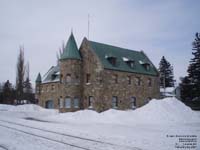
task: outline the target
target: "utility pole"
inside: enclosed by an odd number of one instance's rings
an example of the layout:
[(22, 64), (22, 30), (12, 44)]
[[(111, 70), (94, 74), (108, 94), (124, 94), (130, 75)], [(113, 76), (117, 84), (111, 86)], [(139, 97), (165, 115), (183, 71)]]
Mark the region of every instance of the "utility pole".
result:
[(89, 35), (90, 23), (90, 15), (88, 13), (88, 41), (89, 39)]

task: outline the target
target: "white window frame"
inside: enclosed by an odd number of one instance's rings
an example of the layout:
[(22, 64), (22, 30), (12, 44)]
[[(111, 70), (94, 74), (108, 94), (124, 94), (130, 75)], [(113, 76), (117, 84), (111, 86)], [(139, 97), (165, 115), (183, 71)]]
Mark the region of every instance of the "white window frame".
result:
[(89, 96), (88, 101), (88, 108), (93, 108), (94, 98), (93, 96)]
[(113, 96), (112, 99), (112, 108), (114, 108), (114, 109), (118, 108), (118, 97), (117, 96)]
[(64, 108), (64, 99), (63, 98), (59, 98), (59, 108)]
[[(74, 100), (74, 108), (79, 108), (80, 106), (79, 105), (80, 101), (78, 97), (75, 97)], [(77, 103), (76, 104), (76, 102), (77, 102)]]
[(71, 98), (70, 97), (66, 97), (64, 103), (64, 107), (67, 108), (71, 108)]
[(131, 98), (131, 108), (134, 109), (136, 108), (136, 98), (137, 97), (133, 96)]

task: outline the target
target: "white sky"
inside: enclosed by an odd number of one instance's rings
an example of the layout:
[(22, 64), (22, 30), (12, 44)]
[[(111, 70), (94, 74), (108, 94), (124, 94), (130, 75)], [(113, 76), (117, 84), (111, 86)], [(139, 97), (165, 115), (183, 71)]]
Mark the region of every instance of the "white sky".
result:
[(181, 76), (185, 76), (189, 61), (192, 56), (192, 46), (191, 44), (195, 37), (195, 33), (199, 31), (200, 23), (199, 17), (200, 11), (200, 1), (196, 0), (191, 1), (183, 0), (171, 0), (161, 1), (157, 0), (153, 1), (143, 0), (103, 0), (99, 1), (95, 0), (72, 0), (10, 0), (0, 0), (0, 61), (1, 69), (0, 82), (4, 82), (8, 79), (15, 84), (17, 57), (19, 53), (19, 46), (24, 44), (25, 52), (25, 59), (30, 63), (30, 73), (31, 81), (34, 82), (39, 71), (43, 75), (52, 65), (56, 65), (56, 53), (61, 46), (63, 39), (66, 43), (72, 29), (79, 47), (82, 40), (87, 33), (88, 12), (90, 15), (90, 40), (109, 44), (135, 50), (143, 50), (157, 67), (163, 54), (169, 62), (174, 66), (174, 73), (177, 80)]

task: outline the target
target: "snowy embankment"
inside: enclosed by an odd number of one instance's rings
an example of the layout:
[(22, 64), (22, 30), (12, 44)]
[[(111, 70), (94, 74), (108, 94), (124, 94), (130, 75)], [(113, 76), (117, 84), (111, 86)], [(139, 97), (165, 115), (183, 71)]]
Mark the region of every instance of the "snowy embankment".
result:
[[(157, 149), (162, 150), (174, 150), (176, 144), (179, 140), (179, 138), (169, 138), (168, 135), (175, 136), (195, 135), (199, 142), (200, 132), (200, 117), (197, 112), (193, 111), (181, 102), (174, 98), (167, 98), (160, 100), (153, 100), (144, 106), (135, 110), (131, 110), (123, 111), (110, 109), (110, 110), (100, 113), (90, 110), (83, 110), (75, 112), (60, 113), (56, 110), (45, 109), (36, 105), (22, 105), (18, 106), (0, 105), (0, 124), (7, 126), (11, 126), (27, 132), (29, 132), (56, 140), (58, 140), (58, 135), (52, 135), (50, 136), (40, 130), (39, 131), (31, 128), (25, 128), (27, 127), (16, 125), (18, 124), (51, 131), (69, 135), (97, 140), (114, 144), (115, 145), (121, 145), (122, 150), (127, 150), (127, 147), (136, 148), (143, 150), (153, 150)], [(45, 150), (50, 149), (54, 150), (65, 149), (63, 145), (45, 140), (38, 137), (32, 136), (11, 130), (0, 125), (0, 133), (2, 138), (0, 138), (0, 145), (5, 145), (9, 147), (9, 149), (24, 150), (31, 147), (32, 149), (37, 150), (43, 149)], [(81, 146), (80, 142), (73, 138), (67, 138), (66, 141), (74, 145)], [(94, 149), (92, 144), (88, 141), (84, 141), (82, 144), (83, 147), (87, 146), (91, 149)], [(95, 149), (107, 149), (112, 150), (118, 148), (113, 148), (112, 145), (105, 148), (100, 146)], [(200, 150), (200, 145), (198, 141), (195, 150)], [(23, 119), (30, 117), (35, 118), (35, 120), (31, 120)], [(66, 137), (59, 135), (62, 142)], [(17, 124), (10, 124), (7, 122), (13, 122)]]
[(199, 122), (200, 120), (200, 119), (197, 115), (197, 113), (193, 111), (187, 106), (180, 101), (175, 98), (164, 98), (166, 99), (158, 100), (152, 100), (146, 105), (142, 107), (135, 110), (131, 110), (123, 111), (111, 109), (107, 111), (100, 113), (90, 110), (83, 110), (71, 113), (66, 113), (58, 114), (51, 116), (43, 118), (43, 119), (47, 121), (63, 122), (67, 122), (71, 121), (74, 122), (89, 123), (87, 122), (96, 123), (127, 124), (127, 125), (144, 123), (153, 124), (159, 124), (184, 123), (188, 123)]
[(58, 114), (58, 110), (48, 109), (43, 108), (37, 105), (31, 104), (17, 105), (19, 106), (6, 105), (0, 104), (1, 117), (2, 116), (4, 115), (4, 117), (9, 116), (9, 117), (20, 118), (25, 118), (29, 117), (33, 118), (44, 117), (53, 115)]

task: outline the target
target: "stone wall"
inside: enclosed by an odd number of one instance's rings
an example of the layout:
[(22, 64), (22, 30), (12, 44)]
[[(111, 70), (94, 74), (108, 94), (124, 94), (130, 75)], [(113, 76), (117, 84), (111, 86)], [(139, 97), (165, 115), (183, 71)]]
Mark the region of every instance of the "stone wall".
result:
[[(54, 106), (54, 108), (59, 109), (61, 113), (62, 112), (71, 111), (75, 111), (80, 109), (83, 108), (83, 105), (81, 100), (82, 96), (82, 86), (81, 81), (82, 83), (81, 70), (81, 60), (75, 60), (72, 59), (68, 60), (64, 60), (60, 62), (60, 80), (59, 82), (49, 83), (44, 83), (39, 85), (40, 90), (40, 94), (37, 94), (36, 96), (39, 100), (39, 105), (45, 107), (46, 101), (51, 100), (53, 100)], [(59, 108), (59, 99), (63, 99), (67, 98), (68, 96), (71, 100), (71, 108)], [(79, 108), (74, 108), (74, 98), (78, 98), (79, 100)], [(68, 80), (67, 78), (68, 75)], [(69, 76), (70, 74), (70, 78)]]
[[(83, 61), (83, 69), (82, 73), (83, 77), (83, 104), (84, 108), (88, 108), (89, 101), (89, 97), (92, 96), (94, 97), (93, 108), (98, 111), (102, 111), (107, 109), (112, 108), (112, 97), (115, 96), (118, 98), (118, 109), (127, 109), (131, 108), (131, 97), (136, 97), (136, 106), (139, 107), (145, 104), (148, 98), (159, 98), (159, 81), (158, 76), (153, 76), (134, 73), (130, 73), (126, 72), (104, 69), (100, 61), (94, 52), (87, 43), (86, 39), (82, 44), (80, 50), (82, 55)], [(87, 84), (86, 79), (87, 74), (90, 74), (90, 82)], [(138, 78), (141, 80), (141, 84), (139, 85), (136, 84)], [(149, 80), (151, 81), (151, 85), (149, 87)], [(116, 75), (118, 80), (116, 84)]]
[[(60, 61), (60, 82), (39, 84), (35, 85), (40, 88), (40, 94), (36, 94), (36, 96), (39, 100), (39, 104), (44, 107), (47, 100), (54, 100), (54, 108), (59, 109), (59, 98), (65, 99), (66, 97), (70, 97), (72, 101), (72, 108), (60, 108), (60, 112), (71, 111), (75, 111), (81, 109), (85, 109), (89, 108), (89, 98), (91, 95), (94, 99), (92, 104), (93, 108), (98, 111), (103, 111), (107, 109), (112, 108), (112, 97), (116, 96), (118, 100), (118, 104), (117, 109), (130, 109), (132, 104), (131, 101), (131, 97), (136, 97), (136, 106), (139, 107), (145, 104), (148, 98), (159, 98), (159, 77), (141, 74), (125, 72), (112, 70), (104, 69), (99, 59), (90, 46), (87, 40), (85, 38), (80, 48), (80, 52), (83, 60), (69, 59)], [(74, 108), (73, 106), (74, 98), (76, 97), (80, 99), (79, 108)], [(141, 81), (140, 85), (138, 85), (138, 81)], [(149, 83), (151, 80), (151, 84)]]

